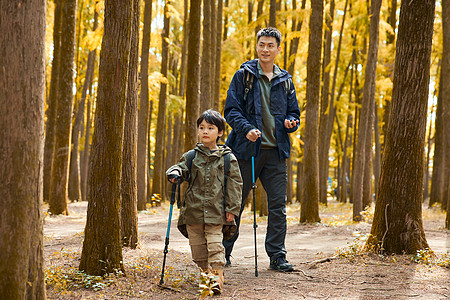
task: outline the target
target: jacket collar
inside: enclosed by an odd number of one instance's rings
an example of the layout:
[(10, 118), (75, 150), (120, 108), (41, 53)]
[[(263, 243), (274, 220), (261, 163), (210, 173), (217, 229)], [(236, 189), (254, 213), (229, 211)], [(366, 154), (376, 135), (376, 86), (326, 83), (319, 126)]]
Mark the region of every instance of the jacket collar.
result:
[[(258, 59), (254, 59), (254, 60), (247, 61), (243, 63), (240, 67), (249, 72), (258, 78), (260, 77), (258, 70)], [(280, 68), (279, 69), (281, 70), (281, 74), (278, 76), (276, 81), (284, 81), (292, 77), (287, 71)]]

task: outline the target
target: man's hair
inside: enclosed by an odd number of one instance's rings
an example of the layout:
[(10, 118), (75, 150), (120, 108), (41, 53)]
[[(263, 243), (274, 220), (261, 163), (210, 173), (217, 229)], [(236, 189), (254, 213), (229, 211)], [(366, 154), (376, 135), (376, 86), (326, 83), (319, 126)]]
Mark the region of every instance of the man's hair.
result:
[(259, 41), (260, 37), (265, 36), (269, 37), (273, 37), (276, 39), (277, 45), (278, 46), (280, 46), (281, 42), (281, 34), (279, 30), (275, 28), (271, 27), (267, 27), (262, 29), (257, 33), (257, 42)]
[[(214, 110), (211, 109), (205, 110), (197, 120), (197, 126), (198, 128), (204, 119), (207, 123), (217, 126), (219, 132), (224, 132), (225, 130), (226, 122), (223, 116), (218, 112)], [(217, 141), (221, 138), (219, 137), (218, 137)]]

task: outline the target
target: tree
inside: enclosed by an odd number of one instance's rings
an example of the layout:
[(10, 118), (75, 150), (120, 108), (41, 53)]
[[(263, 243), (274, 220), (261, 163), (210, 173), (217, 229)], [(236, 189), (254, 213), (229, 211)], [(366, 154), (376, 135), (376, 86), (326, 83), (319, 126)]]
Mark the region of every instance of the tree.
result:
[(212, 89), (211, 89), (213, 80), (212, 79), (211, 69), (212, 63), (212, 42), (211, 29), (212, 25), (211, 12), (213, 7), (212, 0), (203, 0), (203, 27), (202, 50), (200, 68), (201, 73), (200, 78), (200, 112), (202, 112), (209, 108), (210, 108), (211, 102)]
[[(86, 66), (85, 78), (81, 92), (81, 97), (77, 105), (73, 123), (72, 134), (72, 149), (70, 157), (70, 167), (69, 180), (68, 195), (70, 200), (82, 200), (86, 201), (86, 186), (85, 173), (81, 171), (86, 168), (86, 164), (82, 165), (87, 161), (80, 158), (79, 147), (80, 138), (83, 134), (83, 126), (86, 107), (87, 94), (89, 89), (91, 88), (94, 74), (96, 51), (95, 48), (89, 51)], [(98, 13), (95, 4), (94, 7), (94, 16), (93, 33), (97, 29), (98, 23)], [(86, 151), (89, 147), (85, 147), (84, 155), (88, 154), (88, 150)], [(86, 127), (90, 127), (90, 122), (86, 122)], [(86, 134), (86, 140), (89, 141), (89, 134)], [(77, 64), (77, 69), (81, 69), (81, 66)], [(79, 42), (77, 42), (77, 49), (79, 46)], [(80, 19), (78, 23), (83, 22)], [(78, 36), (77, 41), (81, 38)], [(77, 51), (78, 54), (81, 51)]]
[(200, 70), (199, 66), (200, 54), (200, 40), (201, 30), (200, 26), (201, 16), (200, 10), (201, 6), (201, 0), (190, 0), (189, 29), (188, 52), (188, 57), (187, 74), (189, 74), (189, 79), (186, 86), (186, 113), (185, 140), (184, 147), (185, 151), (194, 148), (197, 140), (196, 127), (196, 119), (199, 114), (199, 96), (200, 80), (199, 76)]
[(428, 248), (422, 224), (422, 210), (424, 163), (424, 156), (429, 78), (430, 80), (430, 62), (435, 6), (435, 1), (427, 1), (405, 2), (401, 3), (394, 74), (394, 80), (389, 127), (387, 131), (378, 194), (376, 200), (375, 212), (370, 236), (367, 242), (367, 246), (390, 253), (402, 254), (400, 253), (414, 254), (419, 250)]
[(318, 143), (319, 105), (320, 83), (320, 68), (323, 20), (323, 0), (311, 0), (311, 6), (310, 27), (307, 66), (306, 110), (304, 144), (304, 161), (303, 169), (304, 173), (303, 184), (304, 182), (300, 216), (300, 222), (320, 222), (319, 211), (319, 186)]
[(149, 82), (148, 78), (150, 38), (151, 36), (152, 0), (145, 0), (144, 15), (144, 24), (141, 51), (141, 68), (140, 72), (141, 78), (141, 87), (139, 108), (138, 117), (138, 133), (137, 156), (137, 182), (138, 210), (146, 210), (147, 188), (147, 165), (150, 163), (147, 160), (147, 154), (148, 134), (147, 130), (149, 121)]
[(326, 16), (326, 24), (324, 36), (324, 53), (322, 67), (322, 81), (323, 81), (320, 105), (319, 136), (319, 192), (319, 202), (322, 203), (327, 204), (328, 167), (329, 161), (328, 162), (330, 141), (332, 126), (328, 126), (329, 122), (328, 119), (334, 119), (334, 109), (330, 102), (330, 71), (332, 35), (333, 28), (332, 25), (334, 17), (334, 0), (328, 0), (329, 5), (325, 5), (328, 9), (325, 14)]
[(137, 248), (138, 240), (138, 227), (137, 204), (137, 168), (136, 164), (137, 152), (137, 128), (138, 84), (139, 43), (140, 5), (140, 0), (134, 0), (133, 7), (133, 19), (131, 40), (130, 57), (128, 73), (128, 77), (127, 94), (125, 116), (123, 156), (122, 175), (121, 183), (122, 187), (121, 220), (121, 232), (123, 245), (128, 246), (133, 249)]
[(372, 131), (375, 90), (376, 69), (377, 61), (379, 29), (379, 20), (380, 16), (381, 0), (371, 0), (371, 7), (370, 27), (369, 40), (369, 48), (366, 66), (363, 97), (359, 118), (359, 125), (355, 159), (353, 170), (353, 182), (352, 186), (353, 200), (353, 221), (361, 221), (361, 212), (364, 210), (363, 203), (364, 173), (370, 166), (370, 164), (365, 153), (372, 150), (367, 145), (372, 145)]
[(122, 257), (121, 229), (120, 218), (122, 161), (124, 122), (127, 87), (133, 8), (133, 0), (117, 2), (106, 0), (105, 5), (104, 30), (100, 58), (97, 106), (95, 118), (95, 126), (92, 144), (92, 152), (90, 156), (88, 198), (88, 206), (85, 233), (79, 269), (93, 276), (119, 271), (124, 272)]
[(163, 188), (163, 181), (165, 149), (165, 141), (166, 135), (165, 131), (166, 125), (167, 90), (168, 83), (166, 79), (168, 72), (169, 42), (168, 44), (170, 25), (169, 7), (172, 5), (170, 0), (166, 0), (164, 8), (164, 27), (161, 35), (162, 39), (161, 70), (161, 73), (164, 78), (160, 85), (157, 126), (156, 131), (159, 133), (156, 135), (155, 146), (155, 153), (153, 177), (152, 194), (160, 194), (162, 198), (164, 197)]
[(60, 53), (61, 43), (62, 10), (61, 0), (54, 0), (55, 4), (54, 13), (53, 42), (53, 57), (51, 73), (50, 89), (47, 101), (47, 105), (48, 107), (46, 111), (47, 120), (45, 130), (44, 167), (44, 200), (47, 201), (49, 200), (50, 187), (51, 171), (53, 160), (56, 120), (56, 112), (58, 100), (59, 84)]
[(215, 35), (216, 39), (215, 44), (215, 50), (214, 54), (215, 62), (215, 75), (213, 79), (214, 92), (212, 97), (213, 101), (212, 106), (215, 110), (220, 111), (221, 104), (220, 101), (221, 72), (221, 64), (222, 42), (222, 27), (223, 19), (222, 21), (223, 9), (223, 0), (218, 0), (217, 16), (216, 31)]
[(444, 124), (444, 134), (445, 146), (444, 151), (445, 155), (445, 175), (446, 181), (443, 183), (447, 185), (447, 193), (445, 201), (442, 202), (447, 206), (442, 208), (446, 210), (447, 214), (445, 224), (445, 229), (450, 229), (450, 176), (450, 156), (449, 152), (450, 146), (450, 123), (447, 121), (450, 116), (450, 44), (450, 0), (443, 0), (442, 3), (443, 33), (443, 46), (441, 72), (442, 76), (442, 80), (440, 83), (440, 90), (443, 110), (442, 113), (443, 120), (447, 120)]
[(276, 27), (276, 16), (278, 4), (277, 6), (277, 0), (270, 0), (269, 18), (269, 26), (272, 27)]
[(0, 195), (0, 254), (0, 294), (2, 299), (46, 299), (43, 251), (43, 227), (42, 210), (43, 192), (44, 110), (45, 76), (45, 37), (46, 1), (41, 0), (20, 1), (0, 1), (1, 12), (0, 23), (0, 42), (2, 46), (0, 50), (0, 166)]
[[(444, 123), (443, 115), (442, 90), (441, 88), (438, 94), (436, 113), (434, 141), (434, 147), (433, 166), (431, 184), (431, 188), (429, 200), (429, 206), (432, 207), (434, 203), (443, 203), (443, 198), (445, 174), (445, 157), (446, 159), (445, 150)], [(439, 81), (441, 86), (442, 80), (442, 68), (441, 73)], [(446, 208), (442, 206), (442, 210)]]
[[(94, 73), (96, 62), (96, 56), (97, 54), (96, 49), (91, 49), (89, 53), (87, 63), (87, 69), (86, 71), (85, 82), (83, 86), (82, 99), (85, 99), (85, 100), (81, 102), (87, 102), (86, 114), (85, 131), (84, 136), (85, 142), (83, 154), (81, 158), (80, 169), (81, 185), (81, 189), (82, 197), (83, 201), (87, 201), (87, 180), (88, 174), (89, 152), (89, 146), (91, 123), (91, 101), (93, 98), (92, 86), (93, 84)], [(96, 8), (94, 14), (94, 18), (93, 31), (95, 32), (97, 28), (98, 24), (98, 11)], [(86, 99), (86, 90), (89, 90), (89, 95), (90, 97)], [(82, 104), (83, 108), (86, 104)], [(94, 2), (98, 4), (98, 1)]]
[(61, 46), (60, 50), (59, 89), (58, 101), (56, 113), (56, 122), (53, 159), (50, 182), (49, 206), (49, 210), (53, 215), (62, 214), (68, 215), (67, 201), (70, 147), (72, 124), (73, 100), (73, 89), (75, 46), (76, 12), (77, 6), (76, 0), (62, 0), (61, 4), (62, 8)]

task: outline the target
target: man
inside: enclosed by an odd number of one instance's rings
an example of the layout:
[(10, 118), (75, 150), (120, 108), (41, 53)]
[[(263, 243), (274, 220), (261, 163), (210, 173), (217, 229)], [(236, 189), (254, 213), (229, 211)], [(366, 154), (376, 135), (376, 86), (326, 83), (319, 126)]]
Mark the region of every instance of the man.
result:
[[(267, 194), (269, 216), (265, 244), (265, 249), (270, 259), (270, 268), (279, 271), (292, 271), (293, 267), (286, 259), (285, 239), (286, 235), (286, 205), (287, 171), (286, 160), (290, 155), (290, 143), (288, 134), (298, 129), (300, 112), (291, 76), (288, 72), (279, 68), (274, 62), (277, 55), (281, 50), (281, 34), (277, 29), (269, 27), (260, 30), (257, 35), (257, 51), (258, 59), (244, 62), (234, 76), (228, 90), (224, 113), (227, 123), (233, 128), (226, 142), (238, 159), (243, 181), (242, 202), (240, 215), (235, 219), (239, 228), (241, 214), (245, 206), (245, 201), (252, 187), (252, 168), (251, 157), (255, 155), (255, 181), (259, 178)], [(233, 246), (239, 234), (239, 229), (236, 233), (231, 239), (224, 242), (227, 265), (231, 265), (230, 257)]]

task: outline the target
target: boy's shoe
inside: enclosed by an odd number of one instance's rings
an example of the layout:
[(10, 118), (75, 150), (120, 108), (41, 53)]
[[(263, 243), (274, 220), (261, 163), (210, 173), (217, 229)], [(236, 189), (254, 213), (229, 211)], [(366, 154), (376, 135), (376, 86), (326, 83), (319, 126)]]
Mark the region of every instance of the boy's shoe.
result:
[(226, 260), (225, 268), (226, 267), (231, 267), (231, 263), (230, 256), (225, 256)]
[(215, 278), (214, 282), (219, 284), (218, 285), (215, 289), (214, 287), (214, 294), (217, 295), (221, 294), (223, 289), (224, 279), (224, 273), (222, 269), (213, 269), (212, 272), (215, 276)]
[(293, 267), (292, 264), (288, 263), (288, 262), (285, 257), (282, 256), (277, 258), (272, 259), (271, 257), (270, 262), (270, 269), (275, 270), (282, 272), (288, 272), (293, 271)]

